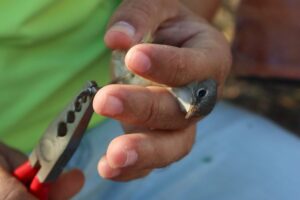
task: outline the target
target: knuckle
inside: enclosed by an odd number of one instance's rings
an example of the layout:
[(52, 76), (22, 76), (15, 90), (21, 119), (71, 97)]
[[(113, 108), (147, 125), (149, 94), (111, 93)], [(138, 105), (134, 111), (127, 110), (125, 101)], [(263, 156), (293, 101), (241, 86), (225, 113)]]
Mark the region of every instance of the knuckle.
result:
[[(152, 1), (150, 0), (141, 1), (137, 2), (138, 1), (125, 0), (123, 5), (125, 6), (125, 9), (121, 11), (124, 15), (128, 16), (128, 13), (131, 13), (131, 15), (129, 15), (134, 17), (134, 21), (136, 21), (142, 24), (145, 23), (145, 20), (148, 21), (151, 19), (151, 14), (153, 17), (153, 13), (157, 13), (157, 6), (150, 2)], [(137, 17), (134, 16), (139, 16)]]
[(152, 15), (151, 14), (149, 7), (145, 6), (142, 2), (142, 4), (133, 4), (133, 8), (135, 8), (137, 15), (138, 16), (142, 18), (143, 19), (150, 19), (148, 18)]
[(159, 94), (153, 94), (149, 103), (147, 106), (139, 116), (143, 116), (141, 121), (137, 123), (142, 123), (149, 128), (152, 129), (158, 128), (164, 130), (168, 130), (173, 128), (174, 126), (171, 122), (170, 124), (169, 106), (165, 105), (168, 103), (161, 95), (161, 93), (157, 93)]
[(148, 106), (146, 107), (145, 112), (140, 115), (141, 116), (143, 116), (142, 120), (142, 124), (143, 123), (150, 126), (154, 123), (157, 118), (159, 114), (159, 106), (157, 105), (157, 101), (153, 100), (155, 99), (153, 97), (149, 102)]
[(169, 84), (172, 85), (176, 85), (185, 81), (186, 77), (185, 78), (187, 68), (187, 64), (185, 61), (185, 57), (183, 53), (181, 53), (177, 52), (176, 54), (175, 52), (171, 58), (170, 57), (169, 64), (170, 62), (173, 69), (170, 71), (173, 72), (169, 74)]

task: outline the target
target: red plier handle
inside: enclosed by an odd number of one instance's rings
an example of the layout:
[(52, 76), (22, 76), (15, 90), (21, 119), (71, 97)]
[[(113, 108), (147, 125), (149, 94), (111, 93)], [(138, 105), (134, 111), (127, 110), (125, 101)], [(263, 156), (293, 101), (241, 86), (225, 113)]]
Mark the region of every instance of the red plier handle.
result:
[(49, 191), (51, 183), (55, 182), (62, 172), (64, 168), (78, 147), (83, 136), (93, 113), (92, 103), (94, 96), (99, 89), (96, 83), (91, 80), (75, 97), (49, 126), (41, 137), (39, 142), (28, 157), (28, 161), (17, 168), (13, 173), (16, 178), (26, 185), (29, 191), (40, 200), (47, 200), (49, 196)]
[(26, 185), (30, 193), (31, 193), (40, 200), (48, 200), (49, 191), (51, 183), (41, 183), (36, 175), (37, 174), (39, 169), (32, 166), (29, 161), (27, 161), (16, 169), (13, 173), (14, 176), (25, 185)]

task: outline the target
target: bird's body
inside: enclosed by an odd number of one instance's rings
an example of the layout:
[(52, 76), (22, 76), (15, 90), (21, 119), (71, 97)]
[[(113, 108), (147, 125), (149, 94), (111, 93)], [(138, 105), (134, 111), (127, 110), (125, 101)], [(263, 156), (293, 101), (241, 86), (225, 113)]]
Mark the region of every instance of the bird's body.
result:
[(112, 69), (113, 77), (118, 83), (145, 86), (155, 85), (155, 83), (149, 80), (143, 78), (135, 74), (134, 74), (126, 68), (124, 60), (125, 60), (126, 51), (116, 50), (112, 52)]
[(182, 110), (182, 111), (186, 113), (186, 119), (193, 117), (199, 117), (207, 115), (213, 108), (215, 104), (217, 97), (217, 86), (216, 81), (211, 79), (203, 81), (196, 81), (182, 87), (174, 87), (172, 88), (165, 85), (154, 82), (146, 79), (129, 71), (125, 65), (125, 58), (127, 51), (116, 50), (112, 52), (112, 71), (114, 79), (114, 83), (126, 84), (130, 84), (144, 86), (157, 86), (166, 87), (173, 95), (177, 100)]

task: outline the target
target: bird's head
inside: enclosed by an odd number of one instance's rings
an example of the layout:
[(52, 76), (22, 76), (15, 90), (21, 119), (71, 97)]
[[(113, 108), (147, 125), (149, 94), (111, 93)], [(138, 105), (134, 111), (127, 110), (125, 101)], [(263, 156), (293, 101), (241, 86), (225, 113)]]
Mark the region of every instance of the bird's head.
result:
[(217, 82), (211, 79), (207, 79), (209, 80), (201, 81), (196, 81), (191, 83), (186, 86), (178, 88), (174, 88), (173, 87), (172, 92), (179, 102), (182, 108), (186, 113), (185, 119), (189, 119), (193, 117), (200, 117), (205, 116), (210, 113), (215, 105), (217, 98)]

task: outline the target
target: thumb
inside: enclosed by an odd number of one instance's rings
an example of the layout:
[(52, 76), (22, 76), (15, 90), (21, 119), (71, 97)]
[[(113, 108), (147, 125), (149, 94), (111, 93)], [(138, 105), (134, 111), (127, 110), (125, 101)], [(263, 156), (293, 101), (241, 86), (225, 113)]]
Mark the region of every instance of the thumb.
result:
[(176, 16), (178, 12), (178, 7), (179, 2), (176, 0), (123, 0), (123, 1), (117, 10), (112, 17), (108, 27), (108, 30), (106, 34), (104, 39), (106, 44), (109, 48), (116, 49), (128, 49), (133, 45), (141, 41), (144, 35), (155, 32), (161, 23), (167, 20)]

